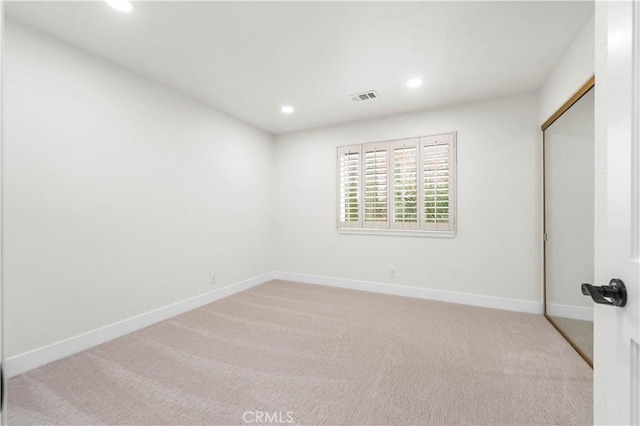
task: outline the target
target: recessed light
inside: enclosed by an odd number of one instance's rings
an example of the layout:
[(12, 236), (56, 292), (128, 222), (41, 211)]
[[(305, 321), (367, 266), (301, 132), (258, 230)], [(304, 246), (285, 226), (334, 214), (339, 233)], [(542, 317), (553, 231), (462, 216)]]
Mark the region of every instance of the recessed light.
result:
[(106, 0), (107, 3), (113, 8), (121, 12), (123, 12), (127, 13), (131, 12), (133, 8), (132, 4), (130, 0)]
[(281, 109), (282, 113), (286, 114), (290, 114), (294, 112), (294, 108), (291, 106), (290, 106), (286, 105), (288, 106), (283, 106)]
[(421, 86), (423, 82), (421, 79), (415, 78), (417, 79), (412, 79), (407, 82), (406, 85), (407, 87), (411, 88), (415, 88)]

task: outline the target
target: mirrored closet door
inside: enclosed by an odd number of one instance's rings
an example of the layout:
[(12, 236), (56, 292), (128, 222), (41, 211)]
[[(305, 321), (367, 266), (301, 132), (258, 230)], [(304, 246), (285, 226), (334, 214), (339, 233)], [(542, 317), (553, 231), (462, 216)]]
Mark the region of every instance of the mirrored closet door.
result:
[(543, 127), (544, 163), (545, 283), (545, 315), (591, 366), (593, 358), (593, 303), (591, 297), (585, 297), (581, 291), (581, 283), (593, 283), (594, 266), (594, 83), (592, 79), (559, 111)]

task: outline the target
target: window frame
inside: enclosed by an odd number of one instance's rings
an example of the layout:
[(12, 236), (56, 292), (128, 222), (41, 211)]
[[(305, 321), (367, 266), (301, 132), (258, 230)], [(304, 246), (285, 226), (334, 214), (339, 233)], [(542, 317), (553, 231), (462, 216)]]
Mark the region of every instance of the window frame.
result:
[[(457, 133), (455, 131), (424, 136), (341, 146), (337, 148), (337, 203), (336, 207), (337, 217), (337, 231), (341, 234), (357, 234), (440, 237), (448, 238), (455, 237), (457, 230)], [(427, 223), (425, 212), (425, 155), (426, 147), (448, 144), (448, 208), (449, 222), (439, 223)], [(416, 174), (417, 179), (416, 186), (417, 193), (416, 202), (417, 222), (395, 222), (395, 195), (394, 190), (395, 150), (405, 146), (416, 146)], [(387, 179), (386, 186), (386, 221), (367, 221), (366, 210), (366, 155), (376, 150), (386, 150)], [(341, 222), (341, 192), (342, 188), (340, 158), (346, 152), (359, 152), (359, 158), (358, 221)], [(437, 197), (435, 207), (437, 208)]]

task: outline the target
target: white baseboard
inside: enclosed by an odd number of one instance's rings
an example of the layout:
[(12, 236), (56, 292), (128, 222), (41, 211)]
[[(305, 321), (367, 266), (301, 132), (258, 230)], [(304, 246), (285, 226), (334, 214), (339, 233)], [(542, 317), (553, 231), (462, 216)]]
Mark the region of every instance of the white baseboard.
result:
[(49, 363), (72, 355), (98, 345), (144, 328), (212, 302), (275, 279), (286, 280), (394, 295), (514, 311), (538, 314), (544, 313), (542, 303), (529, 301), (438, 290), (434, 290), (408, 286), (306, 274), (276, 271), (258, 276), (218, 289), (112, 324), (100, 328), (44, 347), (9, 358), (5, 364), (5, 376), (12, 377)]
[(547, 315), (580, 320), (589, 321), (593, 321), (593, 308), (589, 308), (576, 306), (557, 304), (547, 304)]
[(274, 279), (279, 279), (293, 281), (373, 292), (393, 295), (441, 301), (483, 307), (537, 314), (542, 314), (544, 310), (542, 302), (537, 302), (522, 300), (472, 294), (428, 289), (416, 287), (332, 277), (278, 271), (274, 273)]
[(24, 353), (7, 359), (5, 365), (5, 377), (12, 377), (38, 367), (69, 356), (87, 349), (163, 321), (172, 317), (269, 281), (273, 279), (273, 273), (267, 273), (199, 295), (110, 325)]

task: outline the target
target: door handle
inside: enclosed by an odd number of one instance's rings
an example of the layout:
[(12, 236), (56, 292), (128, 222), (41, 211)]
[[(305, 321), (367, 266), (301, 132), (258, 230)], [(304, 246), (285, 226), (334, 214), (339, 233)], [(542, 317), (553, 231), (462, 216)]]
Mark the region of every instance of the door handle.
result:
[(583, 295), (587, 295), (591, 297), (595, 303), (623, 307), (626, 305), (627, 299), (627, 293), (626, 288), (622, 280), (615, 278), (610, 281), (608, 286), (594, 286), (590, 284), (582, 284), (581, 289)]
[(0, 361), (0, 415), (4, 409), (5, 392), (4, 373), (2, 364)]

